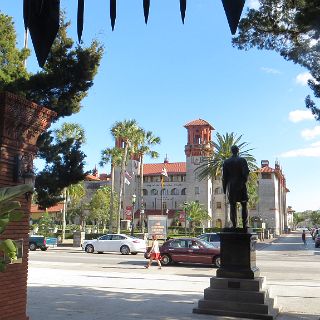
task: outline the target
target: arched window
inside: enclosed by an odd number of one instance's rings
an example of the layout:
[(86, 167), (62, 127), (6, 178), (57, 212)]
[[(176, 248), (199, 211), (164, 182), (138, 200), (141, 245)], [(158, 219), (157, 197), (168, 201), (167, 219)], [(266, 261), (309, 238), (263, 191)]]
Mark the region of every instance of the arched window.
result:
[(158, 195), (158, 191), (156, 189), (152, 189), (150, 193), (152, 195)]
[(218, 228), (222, 228), (222, 223), (221, 219), (217, 219), (216, 222), (216, 227)]
[(164, 195), (168, 195), (169, 194), (168, 189), (162, 189), (162, 194)]
[(186, 188), (183, 188), (181, 191), (181, 195), (186, 195)]
[(171, 195), (179, 195), (179, 190), (175, 188), (174, 187), (171, 191)]
[(148, 195), (148, 193), (147, 189), (143, 189), (143, 195), (146, 196)]
[(214, 194), (220, 194), (220, 188), (218, 187), (216, 188), (215, 189)]

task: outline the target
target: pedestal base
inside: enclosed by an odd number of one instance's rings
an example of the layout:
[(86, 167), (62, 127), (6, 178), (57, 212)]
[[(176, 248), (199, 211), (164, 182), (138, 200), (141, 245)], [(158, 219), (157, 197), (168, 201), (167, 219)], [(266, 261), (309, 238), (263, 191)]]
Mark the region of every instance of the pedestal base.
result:
[(255, 319), (272, 320), (275, 318), (279, 311), (274, 305), (275, 301), (269, 297), (269, 293), (265, 286), (265, 277), (258, 277), (254, 279), (220, 278), (214, 277), (210, 279), (210, 287), (204, 290), (204, 299), (199, 300), (198, 307), (193, 309), (193, 313), (202, 314), (207, 314)]

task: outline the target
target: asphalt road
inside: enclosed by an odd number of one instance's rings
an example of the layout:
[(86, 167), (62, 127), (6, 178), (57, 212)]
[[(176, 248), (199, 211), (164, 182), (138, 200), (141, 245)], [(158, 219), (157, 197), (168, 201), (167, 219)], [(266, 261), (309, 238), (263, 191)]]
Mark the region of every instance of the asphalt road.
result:
[[(168, 266), (159, 271), (155, 263), (149, 270), (143, 269), (146, 262), (142, 254), (135, 255), (123, 255), (115, 253), (93, 254), (87, 254), (79, 249), (67, 248), (49, 248), (47, 252), (38, 251), (29, 253), (29, 265), (28, 296), (29, 302), (28, 309), (32, 320), (44, 319), (44, 314), (47, 320), (58, 319), (54, 317), (50, 318), (45, 309), (33, 304), (43, 293), (43, 287), (51, 300), (58, 294), (51, 288), (59, 288), (59, 292), (64, 288), (74, 288), (70, 294), (79, 295), (77, 288), (82, 291), (91, 288), (106, 291), (108, 295), (129, 294), (131, 298), (140, 300), (142, 294), (153, 296), (157, 290), (163, 295), (174, 295), (187, 309), (185, 316), (178, 319), (198, 319), (196, 315), (188, 316), (191, 309), (203, 295), (203, 290), (209, 286), (209, 279), (216, 274), (216, 268), (212, 266), (178, 265)], [(320, 274), (319, 270), (320, 250), (314, 248), (314, 244), (310, 237), (307, 238), (307, 248), (302, 243), (300, 233), (293, 233), (276, 239), (273, 243), (267, 245), (259, 244), (257, 254), (257, 264), (260, 269), (262, 276), (266, 276), (268, 286), (272, 296), (277, 298), (277, 303), (283, 314), (295, 314), (297, 319), (319, 319), (320, 309)], [(96, 306), (91, 312), (96, 312), (96, 316), (83, 319), (100, 319), (98, 315), (102, 312), (96, 304), (99, 299), (90, 293), (90, 297), (87, 302)], [(70, 317), (76, 309), (70, 309), (65, 305), (65, 301), (61, 300), (60, 304), (65, 306), (60, 311), (66, 310)], [(126, 319), (125, 310), (121, 313), (115, 319)], [(156, 300), (159, 305), (163, 304), (163, 300)], [(51, 309), (56, 308), (54, 304), (47, 306)], [(200, 315), (199, 319), (207, 319)], [(149, 319), (159, 319), (154, 316)], [(170, 308), (166, 311), (170, 314)], [(79, 315), (76, 319), (82, 319)], [(140, 298), (135, 297), (138, 293)], [(160, 319), (171, 319), (170, 317)], [(112, 300), (108, 299), (108, 304)]]

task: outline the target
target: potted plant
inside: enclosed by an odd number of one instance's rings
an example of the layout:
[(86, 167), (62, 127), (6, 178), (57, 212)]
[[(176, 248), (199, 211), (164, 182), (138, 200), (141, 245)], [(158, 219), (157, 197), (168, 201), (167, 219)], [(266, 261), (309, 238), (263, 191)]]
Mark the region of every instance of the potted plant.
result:
[[(21, 206), (19, 201), (14, 201), (14, 199), (28, 192), (32, 192), (33, 188), (31, 185), (21, 185), (10, 187), (0, 188), (0, 235), (4, 232), (6, 228), (9, 223), (15, 221), (19, 221), (23, 216), (23, 212), (19, 211)], [(0, 251), (2, 255), (0, 253), (0, 272), (4, 272), (7, 264), (5, 257), (9, 257), (10, 263), (17, 259), (17, 246), (14, 240), (8, 239), (0, 241)]]

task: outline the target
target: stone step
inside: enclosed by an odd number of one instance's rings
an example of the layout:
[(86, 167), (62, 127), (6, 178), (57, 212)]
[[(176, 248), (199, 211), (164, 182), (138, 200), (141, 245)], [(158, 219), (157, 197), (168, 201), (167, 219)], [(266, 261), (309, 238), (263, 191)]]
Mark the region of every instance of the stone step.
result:
[(235, 301), (227, 301), (211, 300), (207, 300), (201, 299), (198, 304), (198, 308), (203, 309), (208, 309), (221, 310), (232, 311), (237, 312), (235, 311), (257, 314), (264, 314), (268, 315), (268, 307), (270, 307), (266, 304), (261, 304), (247, 303)]
[(231, 301), (235, 301), (242, 302), (258, 304), (264, 304), (269, 296), (269, 295), (268, 291), (259, 291), (261, 292), (251, 291), (234, 290), (226, 289), (227, 290), (221, 289), (213, 289), (209, 287), (204, 290), (204, 299), (207, 300)]
[(229, 279), (231, 278), (226, 278), (212, 277), (210, 280), (210, 287), (214, 289), (230, 289), (248, 291), (259, 291), (265, 289), (266, 285), (265, 277), (258, 277), (254, 279), (243, 279), (235, 278)]
[(254, 319), (269, 320), (274, 320), (275, 316), (276, 315), (270, 314), (257, 314), (245, 312), (233, 311), (214, 309), (194, 308), (192, 313), (201, 314), (208, 314), (220, 316), (226, 316), (242, 318)]

